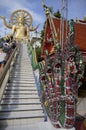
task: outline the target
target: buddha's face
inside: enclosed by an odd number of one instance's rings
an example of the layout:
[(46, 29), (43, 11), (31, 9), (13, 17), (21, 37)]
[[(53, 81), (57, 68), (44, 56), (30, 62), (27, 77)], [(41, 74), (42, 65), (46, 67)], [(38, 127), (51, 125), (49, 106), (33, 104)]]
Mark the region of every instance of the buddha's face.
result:
[(18, 20), (19, 25), (20, 24), (24, 24), (24, 18), (23, 17), (19, 17)]

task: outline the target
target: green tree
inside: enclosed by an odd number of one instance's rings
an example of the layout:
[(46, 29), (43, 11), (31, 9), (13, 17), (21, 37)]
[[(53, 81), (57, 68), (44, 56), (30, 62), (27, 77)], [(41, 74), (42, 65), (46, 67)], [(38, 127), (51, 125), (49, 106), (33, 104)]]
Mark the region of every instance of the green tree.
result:
[(56, 12), (55, 11), (53, 15), (58, 18), (61, 18), (61, 14), (59, 10)]

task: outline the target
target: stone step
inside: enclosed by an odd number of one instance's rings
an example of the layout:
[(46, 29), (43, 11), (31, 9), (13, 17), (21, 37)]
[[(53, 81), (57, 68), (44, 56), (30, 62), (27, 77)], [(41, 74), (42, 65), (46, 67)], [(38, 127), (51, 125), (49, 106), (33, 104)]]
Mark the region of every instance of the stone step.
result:
[(16, 66), (23, 64), (22, 65), (26, 63), (27, 63), (26, 66), (29, 65), (31, 66), (31, 62), (29, 60), (23, 61), (23, 59), (19, 59), (15, 62)]
[(28, 77), (28, 79), (32, 79), (31, 78), (33, 79), (34, 77), (34, 75), (30, 75), (30, 78), (28, 76), (27, 74), (21, 74), (23, 75), (19, 74), (12, 74), (14, 75), (10, 74), (10, 77), (14, 77), (21, 78), (22, 77), (27, 78)]
[[(19, 63), (22, 62), (22, 63), (25, 63), (25, 62), (30, 62), (30, 60), (28, 56), (25, 57), (21, 57), (19, 56), (17, 60), (17, 62), (20, 61)], [(21, 61), (20, 61), (21, 60)]]
[[(28, 65), (29, 66), (24, 65), (23, 66), (19, 66), (14, 68), (14, 70), (18, 70), (21, 71), (25, 70), (25, 71), (29, 70), (31, 72), (32, 71), (32, 67)], [(24, 67), (25, 67), (25, 68), (24, 69)], [(13, 70), (12, 71), (13, 73)]]
[[(46, 121), (48, 122), (41, 122), (35, 123), (34, 121), (34, 126), (31, 122), (31, 124), (24, 125), (10, 126), (5, 127), (7, 126), (1, 127), (1, 130), (5, 130), (3, 129), (8, 130), (75, 130), (74, 126), (73, 128), (66, 129), (64, 128), (58, 128), (58, 129), (54, 127), (53, 126), (50, 121)], [(76, 130), (77, 130), (77, 129), (76, 128)]]
[(30, 75), (28, 76), (32, 75), (31, 76), (33, 75), (34, 76), (32, 72), (28, 71), (30, 72), (26, 71), (28, 72), (23, 71), (25, 72), (18, 71), (20, 72), (16, 71), (14, 73), (14, 71), (10, 74), (13, 75), (15, 74), (20, 75)]
[[(16, 73), (14, 72), (9, 75), (11, 76), (28, 76), (28, 73)], [(35, 75), (29, 72), (29, 75), (32, 77)]]
[[(17, 69), (22, 70), (32, 70), (32, 67), (30, 65), (26, 66), (27, 65), (21, 65), (23, 66), (20, 65), (16, 67), (13, 69), (19, 70)], [(25, 66), (25, 68), (23, 67)]]
[(35, 81), (30, 81), (32, 80), (28, 81), (24, 81), (20, 80), (22, 81), (10, 80), (10, 83), (17, 84), (27, 84), (31, 83), (35, 84)]
[(30, 84), (23, 83), (19, 84), (11, 83), (7, 83), (7, 86), (12, 87), (36, 87), (36, 84), (34, 83), (28, 83)]
[(3, 98), (1, 99), (5, 98), (9, 99), (9, 98), (13, 99), (11, 98), (18, 99), (16, 98), (23, 99), (27, 99), (25, 98), (34, 99), (34, 98), (37, 99), (38, 98), (39, 99), (38, 95), (36, 95), (28, 94), (30, 95), (26, 94), (28, 95), (24, 94), (18, 94), (14, 95), (3, 95)]
[[(31, 69), (22, 69), (24, 70), (18, 69), (16, 69), (10, 72), (14, 73), (26, 73), (27, 74), (28, 73), (33, 74), (31, 71)], [(15, 71), (16, 72), (14, 72), (14, 71)]]
[(24, 81), (22, 82), (27, 81), (32, 81), (32, 82), (36, 80), (34, 78), (30, 78), (26, 77), (28, 78), (24, 77), (26, 78), (22, 77), (24, 78), (20, 77), (10, 77), (9, 80), (16, 81), (22, 81), (20, 82)]
[(27, 63), (26, 65), (29, 65), (27, 64), (31, 65), (31, 60), (30, 62), (29, 58), (26, 60), (22, 60), (24, 59), (17, 57), (19, 58), (15, 61), (16, 65), (19, 65)]
[(27, 64), (31, 65), (31, 60), (30, 62), (29, 58), (26, 60), (22, 60), (24, 59), (17, 57), (19, 58), (15, 61), (16, 65), (24, 64), (27, 63), (26, 66)]
[(26, 108), (28, 107), (24, 108), (26, 107), (20, 108), (16, 107), (18, 108), (15, 107), (13, 108), (4, 108), (3, 110), (3, 107), (0, 111), (0, 113), (8, 112), (12, 112), (25, 111), (33, 111), (31, 112), (36, 111), (40, 111), (38, 112), (42, 111), (41, 107), (39, 110), (38, 107), (32, 108), (34, 107), (30, 108)]
[(30, 65), (30, 61), (29, 56), (27, 59), (23, 60), (23, 58), (18, 57), (18, 58), (15, 62), (17, 65), (21, 63), (23, 64), (24, 63), (29, 63)]
[[(19, 66), (14, 68), (14, 70), (18, 70), (23, 71), (23, 70), (27, 71), (28, 70), (32, 70), (32, 67), (28, 65), (28, 66), (24, 65), (23, 66)], [(25, 68), (23, 67), (25, 66)]]
[(24, 90), (29, 91), (37, 91), (36, 87), (20, 87), (22, 86), (18, 87), (20, 86), (16, 87), (12, 86), (12, 87), (9, 86), (5, 88), (5, 90), (9, 90), (10, 92), (10, 90), (17, 91), (19, 90), (24, 91)]
[(12, 78), (23, 78), (30, 79), (34, 79), (34, 75), (33, 75), (29, 77), (26, 75), (11, 75), (11, 73), (9, 77)]
[[(19, 128), (18, 126), (24, 126), (29, 125), (33, 124), (32, 125), (39, 122), (44, 122), (45, 118), (44, 120), (45, 117), (41, 116), (36, 116), (34, 117), (28, 117), (30, 118), (26, 117), (24, 117), (17, 119), (19, 118), (14, 119), (10, 118), (11, 119), (6, 119), (0, 120), (0, 130), (14, 130), (15, 129), (15, 130), (19, 130)], [(29, 130), (33, 130), (31, 128)], [(21, 130), (21, 127), (20, 128), (20, 130)], [(18, 129), (16, 129), (17, 128), (18, 127)], [(24, 128), (23, 130), (25, 130)], [(27, 130), (29, 129), (25, 129)], [(34, 127), (35, 129), (35, 126)], [(37, 130), (38, 130), (38, 129), (37, 128)]]
[[(17, 64), (16, 62), (15, 64), (15, 68), (20, 68), (20, 67), (24, 69), (31, 67), (29, 68), (33, 68), (32, 67), (30, 63), (26, 63), (25, 61), (25, 64), (21, 63)], [(24, 67), (25, 65), (25, 68)]]
[[(24, 70), (28, 70), (26, 69), (30, 70), (31, 69), (32, 71), (32, 67), (29, 63), (28, 65), (20, 64), (21, 65), (16, 65), (15, 64), (14, 69)], [(24, 67), (25, 65), (25, 69)], [(26, 62), (26, 64), (27, 64), (27, 63)]]
[(11, 91), (7, 90), (9, 91), (5, 90), (4, 93), (4, 94), (8, 95), (12, 94), (13, 95), (23, 94), (21, 95), (25, 94), (28, 95), (26, 94), (31, 95), (37, 95), (39, 93), (36, 91), (29, 91), (25, 90), (27, 91), (23, 90), (25, 91), (17, 90), (18, 91), (10, 90)]
[(8, 99), (3, 99), (1, 102), (1, 104), (39, 104), (40, 102), (40, 100), (38, 99), (30, 99), (32, 98), (28, 99), (29, 98), (25, 99), (17, 99), (19, 98), (15, 99), (10, 99), (12, 98)]
[(38, 111), (42, 110), (42, 108), (40, 104), (36, 104), (38, 105), (34, 104), (30, 105), (32, 104), (23, 105), (25, 104), (21, 105), (17, 104), (19, 105), (11, 105), (7, 104), (9, 105), (1, 105), (0, 108), (0, 112), (4, 112), (5, 110), (5, 112), (12, 111), (36, 111), (40, 110)]
[[(29, 70), (31, 73), (32, 67), (28, 65), (29, 66), (24, 65), (23, 66), (19, 66), (14, 68), (14, 70), (18, 70), (21, 71), (25, 70), (25, 71)], [(25, 68), (23, 67), (25, 66)]]
[(20, 111), (6, 112), (2, 113), (4, 112), (0, 112), (0, 120), (3, 119), (15, 119), (28, 118), (39, 118), (44, 117), (43, 111), (41, 110), (39, 111)]
[(22, 88), (24, 89), (20, 88), (21, 89), (17, 88), (12, 89), (14, 88), (12, 88), (8, 89), (10, 88), (6, 88), (5, 91), (6, 92), (17, 92), (15, 91), (19, 92), (23, 92), (21, 91), (26, 92), (26, 91), (29, 92), (37, 92), (37, 89), (26, 89)]
[(20, 77), (10, 77), (9, 80), (16, 81), (24, 81), (22, 82), (27, 81), (25, 82), (29, 81), (33, 81), (32, 82), (36, 80), (33, 78), (32, 78), (24, 77), (26, 78), (22, 77), (24, 78)]
[[(15, 68), (19, 68), (26, 69), (26, 68), (29, 69), (29, 66), (32, 70), (32, 67), (30, 63), (24, 63), (26, 64), (21, 63), (17, 64), (16, 62), (15, 65), (16, 63)], [(25, 65), (25, 68), (24, 67)]]
[[(28, 73), (14, 73), (12, 74), (11, 72), (10, 76), (14, 76), (21, 77), (23, 76), (28, 77)], [(33, 77), (34, 77), (34, 74), (29, 73), (30, 76)]]

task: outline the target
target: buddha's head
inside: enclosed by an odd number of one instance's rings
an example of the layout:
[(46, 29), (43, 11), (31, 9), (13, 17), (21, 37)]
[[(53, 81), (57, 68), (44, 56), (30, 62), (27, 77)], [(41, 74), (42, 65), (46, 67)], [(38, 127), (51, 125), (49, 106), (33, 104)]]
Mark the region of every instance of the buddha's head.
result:
[(24, 12), (21, 11), (18, 18), (18, 22), (19, 24), (23, 24), (24, 26)]

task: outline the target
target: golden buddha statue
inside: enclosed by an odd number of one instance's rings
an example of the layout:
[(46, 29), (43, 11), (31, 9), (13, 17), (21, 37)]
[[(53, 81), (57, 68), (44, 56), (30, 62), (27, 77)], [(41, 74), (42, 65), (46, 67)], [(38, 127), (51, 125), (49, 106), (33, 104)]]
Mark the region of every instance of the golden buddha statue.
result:
[(4, 21), (4, 25), (8, 28), (12, 29), (12, 31), (10, 35), (8, 36), (13, 37), (17, 40), (23, 40), (21, 39), (25, 40), (29, 40), (30, 37), (29, 36), (30, 31), (35, 31), (38, 27), (38, 26), (35, 28), (31, 27), (33, 28), (29, 27), (32, 25), (32, 20), (33, 22), (32, 17), (30, 14), (31, 13), (26, 12), (28, 11), (22, 10), (18, 10), (14, 11), (11, 15), (10, 20), (11, 25), (8, 24), (5, 17), (4, 16), (0, 16)]

